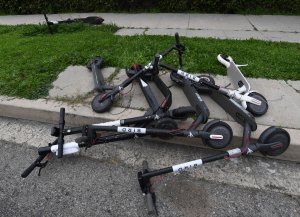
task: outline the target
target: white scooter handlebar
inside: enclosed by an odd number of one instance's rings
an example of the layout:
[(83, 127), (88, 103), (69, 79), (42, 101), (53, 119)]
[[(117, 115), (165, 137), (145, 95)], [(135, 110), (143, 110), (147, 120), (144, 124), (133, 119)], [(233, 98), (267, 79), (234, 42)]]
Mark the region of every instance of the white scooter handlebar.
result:
[(226, 58), (230, 61), (229, 62), (222, 57), (222, 54), (219, 54), (217, 57), (218, 61), (225, 66), (227, 67), (225, 68), (229, 68), (230, 64), (230, 62), (233, 62), (233, 59), (229, 56)]

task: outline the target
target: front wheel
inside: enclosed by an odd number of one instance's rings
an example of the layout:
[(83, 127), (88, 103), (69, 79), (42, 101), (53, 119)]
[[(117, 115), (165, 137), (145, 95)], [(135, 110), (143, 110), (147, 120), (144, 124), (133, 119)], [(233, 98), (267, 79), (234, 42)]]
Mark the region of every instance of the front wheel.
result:
[(233, 135), (233, 133), (231, 127), (226, 123), (222, 121), (218, 120), (213, 120), (206, 124), (203, 130), (212, 134), (222, 135), (223, 137), (224, 138), (220, 140), (208, 139), (202, 139), (203, 143), (207, 145), (212, 148), (217, 149), (221, 149), (227, 147), (230, 143), (232, 139)]
[(247, 110), (255, 116), (261, 116), (265, 114), (267, 112), (268, 108), (268, 103), (265, 97), (259, 93), (257, 92), (252, 92), (247, 95), (261, 101), (261, 105), (256, 105), (252, 103), (247, 102)]
[(264, 131), (260, 136), (258, 140), (258, 143), (266, 144), (271, 143), (275, 143), (277, 142), (282, 145), (281, 146), (280, 148), (274, 150), (262, 151), (260, 152), (264, 155), (275, 156), (277, 156), (285, 152), (288, 147), (290, 143), (290, 138), (289, 133), (285, 130), (281, 128), (274, 127), (270, 127)]
[(212, 84), (215, 84), (215, 82), (214, 78), (208, 75), (200, 75), (196, 77), (200, 78), (200, 80), (206, 80), (204, 81), (208, 82)]
[(100, 93), (96, 95), (93, 99), (91, 103), (92, 108), (95, 112), (100, 113), (106, 112), (107, 111), (111, 108), (113, 101), (111, 98), (106, 98), (104, 101), (100, 102), (101, 97), (106, 93)]

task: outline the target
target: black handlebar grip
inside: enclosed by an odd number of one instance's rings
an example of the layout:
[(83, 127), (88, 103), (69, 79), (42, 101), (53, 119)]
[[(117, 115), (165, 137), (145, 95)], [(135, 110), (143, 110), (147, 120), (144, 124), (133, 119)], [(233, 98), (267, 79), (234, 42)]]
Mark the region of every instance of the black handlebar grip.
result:
[(148, 212), (148, 215), (157, 215), (156, 207), (155, 204), (154, 200), (155, 200), (153, 193), (147, 193), (145, 196), (145, 201)]
[(180, 107), (176, 109), (173, 110), (173, 116), (178, 117), (182, 117), (180, 116), (186, 117), (190, 115), (192, 115), (196, 113), (195, 109), (193, 107), (189, 106), (185, 107)]
[(228, 62), (230, 62), (228, 58), (229, 56), (225, 54), (221, 54), (220, 56), (225, 60)]
[(180, 45), (179, 35), (177, 31), (175, 34), (176, 45)]
[(179, 38), (179, 34), (176, 32), (175, 34), (176, 46), (178, 53), (179, 64), (182, 69), (182, 54), (185, 48), (184, 45), (181, 44)]
[(21, 175), (22, 178), (26, 178), (35, 168), (38, 164), (39, 163), (43, 160), (46, 155), (39, 155), (39, 157), (25, 170)]
[(154, 69), (158, 69), (159, 59), (160, 61), (160, 55), (158, 54), (156, 54), (154, 60), (153, 65)]
[(58, 147), (58, 158), (62, 158), (63, 154), (64, 135), (65, 116), (65, 108), (61, 108), (60, 111), (59, 126), (59, 130)]

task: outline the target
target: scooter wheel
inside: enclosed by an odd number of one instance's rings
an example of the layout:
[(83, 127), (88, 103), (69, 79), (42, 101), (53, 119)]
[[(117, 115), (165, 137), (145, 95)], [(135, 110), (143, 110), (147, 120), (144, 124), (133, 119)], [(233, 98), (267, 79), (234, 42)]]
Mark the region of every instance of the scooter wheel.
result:
[(91, 105), (93, 110), (98, 113), (102, 113), (108, 111), (111, 107), (113, 102), (111, 98), (108, 98), (101, 102), (99, 102), (100, 97), (104, 94), (106, 93), (99, 93), (101, 94), (97, 94), (93, 99), (91, 103)]
[(255, 116), (261, 116), (265, 114), (267, 112), (268, 108), (268, 103), (265, 97), (259, 93), (255, 92), (252, 92), (247, 95), (261, 101), (261, 105), (256, 105), (252, 103), (247, 102), (247, 110)]
[[(155, 125), (155, 128), (160, 129), (166, 129), (170, 130), (174, 129), (178, 129), (178, 125), (177, 124), (173, 119), (169, 118), (163, 118), (159, 120), (158, 120)], [(174, 136), (170, 135), (169, 136), (163, 135), (158, 135), (159, 138), (166, 140), (170, 139)]]
[(201, 75), (197, 77), (204, 80), (205, 80), (210, 83), (213, 84), (215, 84), (215, 80), (213, 79), (214, 78), (208, 75)]
[(223, 138), (222, 140), (204, 139), (203, 137), (202, 142), (212, 148), (216, 149), (220, 149), (224, 148), (229, 145), (232, 139), (233, 135), (233, 133), (231, 127), (226, 123), (222, 121), (218, 120), (213, 120), (206, 124), (202, 131), (205, 131), (214, 134), (218, 134), (223, 136)]
[(281, 143), (283, 145), (282, 147), (278, 149), (265, 152), (260, 151), (263, 155), (276, 156), (277, 156), (285, 152), (288, 147), (290, 143), (290, 137), (289, 133), (285, 130), (281, 128), (271, 127), (270, 127), (264, 131), (260, 136), (257, 142), (260, 143), (265, 144), (277, 142)]

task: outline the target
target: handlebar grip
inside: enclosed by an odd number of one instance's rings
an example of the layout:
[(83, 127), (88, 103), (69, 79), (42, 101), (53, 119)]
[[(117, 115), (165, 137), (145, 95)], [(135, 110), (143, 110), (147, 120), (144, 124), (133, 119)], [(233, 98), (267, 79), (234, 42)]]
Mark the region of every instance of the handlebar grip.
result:
[(60, 113), (59, 124), (64, 124), (65, 112), (65, 108), (60, 108)]
[(183, 64), (182, 63), (182, 54), (185, 49), (184, 45), (180, 43), (179, 36), (178, 32), (175, 33), (176, 47), (178, 51), (178, 54), (179, 64), (181, 68)]
[(156, 215), (157, 213), (154, 200), (155, 200), (155, 195), (152, 194), (154, 193), (147, 193), (145, 197), (145, 201), (148, 212), (148, 215)]
[(46, 155), (39, 155), (39, 157), (25, 170), (21, 175), (22, 178), (26, 178), (35, 168), (36, 166), (37, 168), (38, 163), (39, 163), (43, 160)]
[(176, 45), (180, 45), (179, 35), (177, 31), (175, 34)]
[(159, 59), (160, 61), (160, 55), (158, 54), (156, 54), (154, 59), (153, 64), (154, 69), (158, 69)]
[(64, 135), (65, 116), (65, 108), (61, 108), (60, 110), (59, 127), (60, 133), (59, 131), (58, 146), (58, 158), (62, 158), (63, 154)]
[(173, 110), (173, 116), (178, 117), (182, 116), (186, 116), (191, 115), (196, 113), (194, 112), (196, 112), (194, 108), (190, 106), (186, 106), (188, 107), (180, 107), (176, 109)]

